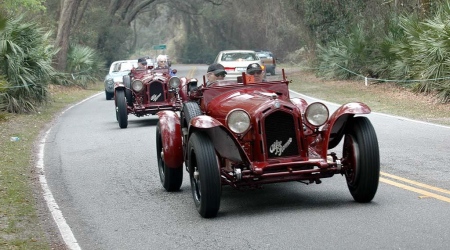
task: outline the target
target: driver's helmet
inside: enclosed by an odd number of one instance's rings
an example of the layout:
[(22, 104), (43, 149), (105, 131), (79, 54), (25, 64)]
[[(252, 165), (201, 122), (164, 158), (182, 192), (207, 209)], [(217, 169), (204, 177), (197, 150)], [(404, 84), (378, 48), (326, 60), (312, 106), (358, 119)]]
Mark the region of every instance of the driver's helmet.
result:
[(263, 71), (263, 69), (260, 64), (256, 63), (252, 63), (248, 65), (246, 72), (247, 74), (254, 75), (255, 72), (259, 71)]

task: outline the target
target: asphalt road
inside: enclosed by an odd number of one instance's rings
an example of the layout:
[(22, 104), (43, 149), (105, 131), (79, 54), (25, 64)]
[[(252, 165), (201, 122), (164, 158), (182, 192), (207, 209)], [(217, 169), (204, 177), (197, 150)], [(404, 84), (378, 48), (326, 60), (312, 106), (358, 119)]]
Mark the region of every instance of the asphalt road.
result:
[[(442, 249), (450, 246), (450, 180), (449, 163), (450, 127), (438, 126), (380, 114), (368, 115), (376, 130), (380, 147), (382, 173), (378, 191), (372, 203), (362, 204), (354, 202), (347, 188), (344, 177), (337, 175), (324, 181), (319, 185), (314, 184), (288, 183), (267, 185), (262, 189), (243, 192), (224, 187), (219, 214), (215, 219), (202, 219), (195, 209), (186, 172), (180, 192), (168, 193), (162, 187), (159, 180), (155, 148), (155, 134), (156, 116), (138, 118), (130, 115), (128, 129), (120, 129), (116, 120), (113, 101), (105, 101), (105, 95), (101, 93), (71, 108), (61, 115), (45, 137), (43, 160), (44, 176), (49, 188), (48, 199), (67, 245), (74, 249), (301, 249)], [(175, 65), (179, 76), (189, 75), (201, 79), (201, 73), (206, 72), (206, 65), (199, 66)]]

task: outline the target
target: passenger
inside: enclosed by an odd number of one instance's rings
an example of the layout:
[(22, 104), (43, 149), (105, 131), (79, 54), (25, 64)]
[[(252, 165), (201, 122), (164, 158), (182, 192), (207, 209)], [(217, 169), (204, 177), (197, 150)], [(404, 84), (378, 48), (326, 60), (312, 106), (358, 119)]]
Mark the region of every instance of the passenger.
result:
[(138, 61), (138, 65), (137, 69), (142, 70), (148, 69), (147, 68), (147, 62), (146, 58), (139, 58)]
[(250, 77), (247, 77), (247, 81), (257, 83), (265, 81), (264, 76), (264, 71), (261, 65), (257, 63), (253, 63), (248, 65), (246, 72), (247, 75), (250, 75)]
[(154, 69), (169, 69), (169, 66), (167, 64), (167, 57), (164, 55), (159, 55), (157, 58), (157, 67)]
[(224, 80), (225, 76), (227, 73), (225, 70), (223, 65), (218, 63), (213, 64), (209, 65), (207, 72), (207, 83), (206, 81), (207, 86), (208, 86), (213, 83), (218, 81), (219, 80)]

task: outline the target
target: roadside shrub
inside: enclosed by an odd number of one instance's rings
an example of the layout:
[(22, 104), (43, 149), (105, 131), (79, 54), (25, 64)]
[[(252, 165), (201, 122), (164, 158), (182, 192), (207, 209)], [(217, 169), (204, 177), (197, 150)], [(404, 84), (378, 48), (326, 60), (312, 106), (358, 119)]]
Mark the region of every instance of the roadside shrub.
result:
[(393, 71), (393, 75), (399, 77), (406, 79), (420, 80), (413, 83), (413, 90), (427, 94), (437, 92), (438, 99), (444, 102), (448, 102), (450, 98), (449, 82), (450, 78), (450, 21), (448, 17), (450, 14), (450, 2), (446, 0), (446, 3), (439, 6), (435, 14), (428, 19), (420, 20), (415, 15), (400, 17), (400, 26), (403, 28), (405, 36), (397, 43), (392, 47), (392, 51), (397, 54), (397, 58), (394, 63)]
[(317, 62), (318, 60), (318, 75), (328, 78), (346, 79), (350, 79), (363, 76), (368, 76), (372, 77), (378, 74), (375, 69), (373, 62), (378, 57), (378, 47), (376, 44), (376, 39), (370, 35), (372, 32), (365, 32), (362, 25), (357, 25), (344, 37), (328, 43), (327, 46), (318, 45)]
[(5, 29), (0, 32), (0, 75), (3, 75), (6, 83), (0, 93), (0, 111), (4, 111), (16, 113), (35, 111), (37, 106), (42, 103), (48, 101), (47, 83), (58, 78), (57, 72), (51, 65), (53, 57), (56, 51), (50, 43), (50, 33), (43, 30), (37, 23), (31, 22), (24, 22), (22, 17), (18, 17), (8, 19), (5, 26)]
[(69, 82), (64, 83), (67, 84), (73, 84), (78, 85), (83, 87), (87, 87), (88, 83), (95, 83), (99, 79), (100, 75), (104, 70), (105, 66), (102, 60), (99, 60), (99, 57), (93, 48), (80, 45), (71, 45), (69, 49), (68, 56), (67, 73), (68, 71), (72, 80)]

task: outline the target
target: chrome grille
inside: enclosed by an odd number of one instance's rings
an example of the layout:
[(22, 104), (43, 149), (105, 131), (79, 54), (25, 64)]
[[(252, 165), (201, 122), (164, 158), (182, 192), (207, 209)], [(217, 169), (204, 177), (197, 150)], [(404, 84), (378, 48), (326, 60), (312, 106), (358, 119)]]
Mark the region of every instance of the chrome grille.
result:
[(292, 115), (288, 113), (280, 111), (276, 111), (265, 118), (265, 136), (267, 152), (269, 158), (282, 157), (298, 155), (299, 150), (295, 130), (295, 124), (294, 119)]

